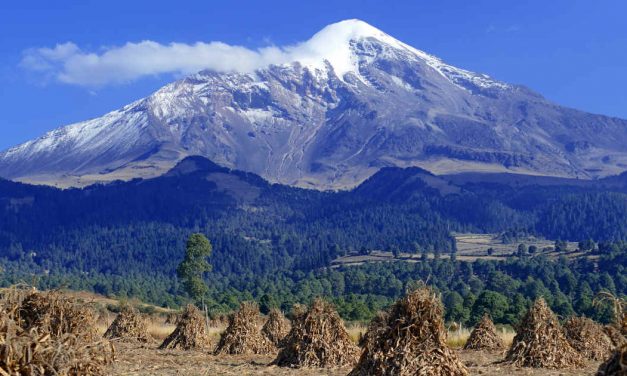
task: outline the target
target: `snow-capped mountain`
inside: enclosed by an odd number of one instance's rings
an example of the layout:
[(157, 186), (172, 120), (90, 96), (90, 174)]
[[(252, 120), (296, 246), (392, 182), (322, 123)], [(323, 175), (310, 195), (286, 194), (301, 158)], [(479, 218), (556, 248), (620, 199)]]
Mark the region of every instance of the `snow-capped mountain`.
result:
[(298, 48), (289, 61), (247, 73), (221, 73), (204, 71), (167, 85), (153, 94), (99, 118), (59, 128), (41, 137), (0, 153), (0, 176), (17, 180), (64, 185), (82, 185), (93, 182), (160, 175), (187, 155), (202, 155), (221, 165), (257, 173), (274, 182), (319, 188), (338, 188), (354, 186), (384, 166), (419, 166), (436, 173), (451, 173), (465, 171), (507, 171), (534, 174), (591, 178), (619, 173), (627, 169), (627, 121), (564, 108), (551, 103), (524, 87), (503, 83), (486, 76), (450, 66), (439, 59), (405, 44), (362, 21), (347, 20), (326, 27)]

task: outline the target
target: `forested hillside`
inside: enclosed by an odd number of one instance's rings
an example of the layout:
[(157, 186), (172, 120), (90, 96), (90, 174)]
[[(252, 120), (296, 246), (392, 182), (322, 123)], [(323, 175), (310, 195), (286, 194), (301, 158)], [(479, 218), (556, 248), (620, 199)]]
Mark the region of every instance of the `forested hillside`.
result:
[[(594, 182), (583, 182), (557, 179), (551, 183), (527, 177), (523, 185), (519, 182), (484, 183), (433, 175), (424, 170), (391, 168), (382, 170), (353, 191), (323, 192), (270, 184), (253, 174), (225, 169), (203, 158), (193, 157), (185, 160), (167, 174), (158, 178), (64, 190), (0, 180), (0, 261), (4, 269), (2, 283), (35, 278), (47, 286), (65, 284), (109, 294), (133, 295), (162, 305), (175, 305), (178, 287), (174, 271), (183, 256), (185, 241), (191, 232), (205, 233), (214, 245), (211, 261), (212, 296), (218, 307), (228, 306), (234, 299), (270, 295), (280, 304), (318, 294), (332, 294), (338, 299), (375, 299), (363, 313), (345, 314), (362, 317), (396, 296), (411, 280), (431, 278), (444, 291), (454, 291), (466, 299), (468, 288), (476, 298), (489, 284), (489, 273), (473, 275), (459, 271), (467, 264), (437, 260), (414, 266), (365, 266), (349, 270), (326, 271), (331, 261), (338, 256), (354, 251), (392, 248), (410, 252), (430, 251), (455, 252), (455, 243), (450, 232), (500, 232), (533, 234), (549, 238), (576, 241), (591, 239), (604, 245), (604, 257), (624, 257), (625, 250), (620, 242), (627, 240), (627, 175)], [(517, 260), (524, 265), (509, 266), (496, 263), (491, 266), (523, 284), (533, 284), (525, 279), (535, 275), (554, 296), (559, 295), (554, 285), (558, 274), (541, 268), (560, 268), (558, 264), (535, 262), (533, 272), (525, 273), (527, 260)], [(624, 271), (615, 269), (613, 258), (606, 271), (615, 282), (616, 291), (625, 293)], [(569, 265), (563, 265), (581, 282), (594, 265)], [(445, 272), (401, 269), (402, 268), (453, 268)], [(588, 284), (593, 291), (605, 286), (592, 279)], [(397, 280), (377, 279), (390, 273)], [(356, 270), (364, 271), (364, 276), (355, 276)], [(344, 290), (337, 280), (344, 277)], [(519, 292), (527, 298), (534, 294)]]

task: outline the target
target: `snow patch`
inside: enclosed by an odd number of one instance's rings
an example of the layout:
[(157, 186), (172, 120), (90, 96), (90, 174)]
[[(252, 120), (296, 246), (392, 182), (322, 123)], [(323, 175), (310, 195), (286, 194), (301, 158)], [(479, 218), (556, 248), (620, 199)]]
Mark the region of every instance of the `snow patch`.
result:
[(244, 110), (240, 111), (240, 114), (244, 117), (250, 122), (256, 125), (260, 125), (265, 124), (272, 121), (276, 113), (268, 109), (251, 108)]
[(410, 85), (406, 82), (397, 76), (391, 75), (390, 77), (395, 84), (400, 87), (408, 91), (413, 92), (416, 90)]

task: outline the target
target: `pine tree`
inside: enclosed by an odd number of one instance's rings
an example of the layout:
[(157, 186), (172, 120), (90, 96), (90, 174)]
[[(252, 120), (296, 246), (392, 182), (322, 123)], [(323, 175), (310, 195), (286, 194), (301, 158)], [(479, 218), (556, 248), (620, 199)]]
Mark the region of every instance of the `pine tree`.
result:
[(211, 255), (212, 245), (204, 235), (196, 233), (191, 235), (188, 239), (186, 246), (186, 254), (184, 259), (179, 265), (177, 269), (177, 274), (183, 281), (183, 286), (192, 299), (196, 301), (203, 299), (208, 291), (208, 288), (203, 279), (204, 274), (211, 270), (211, 266), (206, 259)]

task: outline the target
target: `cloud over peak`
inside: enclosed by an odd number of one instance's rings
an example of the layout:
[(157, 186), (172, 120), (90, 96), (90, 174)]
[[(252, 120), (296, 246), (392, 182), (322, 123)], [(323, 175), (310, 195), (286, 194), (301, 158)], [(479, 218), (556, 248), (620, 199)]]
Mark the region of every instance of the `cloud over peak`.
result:
[(370, 36), (381, 38), (391, 38), (363, 21), (347, 20), (327, 26), (307, 41), (293, 45), (281, 47), (271, 46), (254, 49), (217, 42), (199, 42), (192, 44), (179, 43), (161, 44), (153, 41), (129, 42), (121, 46), (104, 48), (97, 52), (86, 51), (70, 41), (53, 47), (33, 48), (25, 51), (20, 65), (27, 70), (39, 73), (48, 78), (62, 83), (90, 87), (127, 83), (145, 76), (168, 74), (190, 74), (206, 69), (222, 72), (249, 72), (273, 64), (282, 64), (295, 61), (318, 62), (324, 59), (336, 61), (340, 70), (346, 69), (350, 62), (342, 53), (347, 53), (347, 43), (352, 38)]
[(249, 72), (279, 60), (283, 52), (278, 47), (269, 47), (253, 50), (239, 46), (233, 46), (220, 42), (186, 44), (182, 43), (159, 44), (153, 41), (142, 41), (137, 43), (127, 43), (122, 46), (109, 48), (100, 53), (84, 51), (72, 42), (63, 43), (51, 48), (39, 48), (26, 50), (20, 65), (26, 69), (38, 72), (63, 83), (84, 86), (100, 86), (130, 82), (144, 76), (167, 74), (189, 74), (205, 69), (220, 71), (234, 71)]

